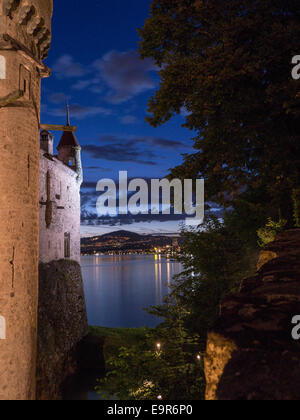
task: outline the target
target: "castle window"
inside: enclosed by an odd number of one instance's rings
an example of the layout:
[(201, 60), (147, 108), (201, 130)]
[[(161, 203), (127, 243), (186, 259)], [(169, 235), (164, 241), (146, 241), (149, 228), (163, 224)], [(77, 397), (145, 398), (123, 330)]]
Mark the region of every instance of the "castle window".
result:
[(4, 317), (0, 315), (0, 340), (5, 340), (6, 338), (6, 321)]
[(6, 61), (5, 57), (0, 55), (0, 80), (5, 80), (6, 78)]
[(67, 259), (71, 257), (71, 246), (70, 233), (65, 233), (64, 238), (64, 258), (66, 258)]
[(29, 70), (27, 69), (22, 65), (20, 67), (20, 76), (19, 87), (20, 91), (23, 91), (24, 97), (24, 99), (29, 100), (30, 100), (30, 90), (31, 78), (31, 74)]

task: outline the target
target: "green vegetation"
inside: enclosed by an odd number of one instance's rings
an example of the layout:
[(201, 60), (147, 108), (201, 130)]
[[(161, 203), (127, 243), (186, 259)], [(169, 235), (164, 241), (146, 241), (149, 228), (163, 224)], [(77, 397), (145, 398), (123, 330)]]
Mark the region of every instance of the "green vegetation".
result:
[(161, 84), (155, 95), (149, 102), (147, 119), (151, 125), (156, 126), (163, 124), (176, 114), (181, 114), (184, 108), (186, 117), (185, 126), (197, 132), (194, 141), (195, 153), (184, 156), (183, 164), (172, 170), (173, 178), (205, 178), (207, 200), (213, 200), (226, 207), (230, 206), (232, 200), (246, 188), (251, 188), (261, 192), (267, 216), (276, 219), (279, 212), (292, 225), (292, 191), (299, 186), (300, 164), (299, 119), (299, 83), (291, 78), (291, 58), (298, 54), (300, 33), (298, 0), (271, 0), (208, 1), (198, 0), (153, 0), (149, 17), (140, 31), (140, 51), (142, 58), (152, 58), (160, 68)]
[(142, 346), (145, 341), (146, 335), (152, 330), (148, 328), (111, 328), (99, 327), (89, 326), (89, 336), (93, 336), (103, 338), (104, 342), (104, 356), (106, 361), (113, 356), (117, 356), (121, 347), (128, 346), (133, 346), (137, 344), (141, 344)]
[[(205, 179), (207, 208), (205, 225), (193, 230), (182, 232), (184, 242), (181, 260), (185, 271), (176, 278), (173, 290), (163, 306), (149, 309), (151, 313), (161, 317), (163, 321), (159, 327), (147, 335), (145, 342), (122, 347), (118, 356), (112, 356), (110, 377), (114, 378), (120, 397), (132, 399), (151, 399), (161, 396), (165, 399), (203, 399), (205, 383), (201, 355), (205, 349), (207, 332), (214, 324), (219, 314), (222, 300), (228, 293), (238, 290), (242, 279), (255, 271), (259, 248), (273, 240), (278, 232), (299, 225), (300, 146), (299, 129), (299, 84), (291, 78), (291, 58), (298, 53), (300, 34), (298, 0), (225, 1), (213, 0), (152, 0), (150, 16), (140, 31), (140, 51), (142, 58), (152, 58), (159, 67), (161, 83), (154, 97), (149, 101), (147, 121), (155, 127), (164, 123), (177, 114), (186, 114), (184, 126), (196, 132), (194, 143), (195, 152), (184, 156), (183, 164), (171, 170), (170, 178)], [(158, 339), (162, 344), (161, 351), (157, 352), (154, 345)], [(215, 218), (213, 210), (216, 206), (223, 215)]]
[(101, 329), (96, 333), (101, 336), (106, 335), (105, 353), (111, 357), (106, 358), (107, 373), (104, 380), (100, 380), (96, 389), (102, 396), (106, 394), (108, 399), (113, 394), (115, 399), (128, 400), (135, 400), (156, 399), (160, 396), (164, 399), (183, 400), (189, 395), (189, 399), (200, 399), (204, 393), (203, 360), (199, 350), (199, 345), (196, 338), (192, 340), (188, 337), (183, 327), (173, 324), (171, 328), (167, 328), (163, 325), (155, 329), (124, 330), (120, 329), (113, 330)]
[(259, 244), (259, 246), (263, 248), (267, 245), (275, 240), (278, 233), (284, 231), (286, 224), (287, 226), (287, 221), (282, 219), (281, 218), (278, 222), (274, 222), (270, 217), (266, 225), (266, 226), (258, 230)]

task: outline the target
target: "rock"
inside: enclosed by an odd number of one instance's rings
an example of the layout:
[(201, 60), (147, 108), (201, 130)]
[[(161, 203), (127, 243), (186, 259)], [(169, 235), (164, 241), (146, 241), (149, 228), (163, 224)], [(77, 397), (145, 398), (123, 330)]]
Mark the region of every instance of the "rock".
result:
[(274, 259), (278, 257), (278, 255), (274, 252), (265, 250), (261, 252), (257, 268), (258, 270), (259, 271), (265, 264)]
[(278, 235), (275, 242), (268, 245), (260, 259), (259, 270), (255, 277), (244, 280), (240, 293), (228, 296), (223, 303), (221, 315), (214, 328), (208, 335), (207, 350), (205, 360), (205, 371), (207, 383), (206, 394), (206, 400), (300, 400), (300, 342), (292, 339), (291, 333), (293, 328), (292, 319), (295, 315), (300, 315), (300, 229), (293, 229)]
[(81, 354), (81, 342), (88, 333), (88, 326), (82, 278), (80, 265), (76, 261), (61, 260), (46, 264), (40, 264), (39, 271), (39, 302), (38, 325), (38, 347), (37, 370), (37, 400), (62, 400), (62, 391), (64, 380), (78, 371)]
[(209, 334), (208, 341), (207, 350), (205, 360), (205, 364), (206, 380), (209, 385), (207, 388), (206, 399), (213, 400), (215, 396), (220, 379), (223, 373), (224, 369), (228, 362), (231, 358), (232, 354), (236, 349), (235, 343), (216, 333), (212, 332)]

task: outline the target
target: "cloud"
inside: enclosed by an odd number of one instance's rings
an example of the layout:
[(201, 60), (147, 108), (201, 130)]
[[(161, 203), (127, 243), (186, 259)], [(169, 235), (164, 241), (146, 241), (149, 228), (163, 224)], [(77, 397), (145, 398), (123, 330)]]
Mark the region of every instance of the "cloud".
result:
[(94, 209), (94, 211), (96, 210), (97, 196), (95, 190), (93, 191), (81, 191), (81, 212), (85, 211), (89, 211)]
[(125, 52), (111, 51), (105, 55), (102, 59), (96, 61), (92, 66), (99, 71), (99, 75), (111, 91), (107, 95), (106, 100), (113, 104), (120, 104), (125, 102), (145, 91), (155, 88), (155, 83), (149, 73), (158, 70), (151, 59), (141, 60), (137, 52), (133, 51)]
[[(101, 107), (93, 107), (83, 106), (76, 104), (70, 106), (70, 113), (73, 118), (81, 120), (87, 117), (91, 117), (99, 115), (103, 115), (107, 116), (112, 114), (111, 110)], [(61, 117), (66, 115), (66, 109), (64, 108), (59, 108), (57, 109), (48, 110), (47, 112), (48, 114), (54, 116)]]
[(186, 144), (180, 141), (171, 140), (162, 138), (148, 137), (143, 137), (143, 138), (139, 140), (142, 141), (147, 142), (155, 146), (159, 146), (158, 147), (175, 149), (180, 148), (184, 148), (188, 147)]
[(86, 167), (85, 169), (91, 171), (100, 170), (98, 171), (105, 172), (112, 172), (112, 169), (111, 168), (107, 168), (100, 166), (88, 166), (90, 167)]
[(79, 63), (75, 62), (72, 56), (67, 54), (62, 56), (56, 61), (52, 67), (53, 71), (57, 78), (61, 79), (70, 78), (82, 77), (83, 76), (88, 72), (88, 68), (83, 66)]
[(92, 80), (79, 80), (79, 81), (75, 83), (72, 87), (72, 89), (82, 91), (80, 90), (84, 90), (89, 87), (90, 87), (91, 83), (92, 85)]
[[(145, 165), (156, 166), (157, 164), (157, 158), (162, 156), (162, 151), (165, 150), (168, 154), (168, 149), (179, 149), (180, 151), (188, 147), (186, 144), (180, 141), (166, 139), (157, 137), (145, 136), (137, 137), (139, 136), (120, 137), (112, 135), (104, 135), (99, 138), (100, 145), (89, 144), (83, 145), (83, 151), (87, 153), (92, 158), (98, 160), (104, 160), (118, 162), (132, 162)], [(159, 148), (159, 154), (155, 153)]]
[(122, 138), (117, 136), (107, 134), (109, 135), (104, 135), (99, 138), (99, 141), (102, 143), (106, 142), (111, 144), (114, 143), (120, 143), (124, 145), (129, 143), (129, 145), (133, 143), (136, 145), (148, 145), (163, 148), (180, 149), (192, 147), (192, 146), (187, 144), (182, 141), (168, 139), (160, 137), (148, 136), (130, 136)]
[(120, 118), (121, 123), (125, 125), (129, 125), (138, 123), (138, 119), (134, 116), (130, 115), (127, 115)]
[[(145, 152), (145, 151), (138, 150), (134, 141), (126, 142), (122, 143), (99, 145), (101, 146), (93, 145), (85, 145), (82, 147), (83, 151), (87, 153), (91, 158), (117, 162), (133, 162), (139, 164), (154, 166), (156, 165), (155, 159), (156, 157), (154, 153), (150, 151)], [(147, 159), (144, 158), (147, 157)]]
[(103, 83), (97, 76), (96, 78), (94, 78), (86, 80), (80, 80), (75, 83), (71, 88), (71, 89), (79, 91), (82, 91), (87, 89), (92, 92), (97, 93), (97, 94), (102, 93), (104, 88)]
[(67, 103), (67, 102), (70, 98), (70, 97), (63, 93), (53, 93), (49, 95), (48, 96), (48, 100), (49, 102), (54, 104)]
[(94, 84), (91, 84), (93, 85), (89, 87), (89, 90), (94, 93), (97, 94), (103, 93), (103, 86)]
[[(55, 76), (59, 79), (66, 79), (70, 78), (79, 79), (70, 87), (74, 90), (81, 91), (87, 89), (97, 94), (103, 94), (106, 101), (112, 104), (121, 104), (148, 90), (154, 89), (156, 85), (151, 73), (156, 72), (158, 69), (150, 58), (142, 60), (137, 52), (133, 51), (122, 52), (116, 51), (110, 51), (101, 58), (88, 65), (84, 65), (78, 62), (69, 54), (62, 55), (52, 66)], [(82, 79), (89, 74), (90, 78)]]
[(96, 190), (96, 186), (97, 182), (92, 182), (84, 181), (82, 184), (81, 188), (84, 189), (91, 189)]
[(186, 215), (173, 215), (175, 214), (165, 215), (162, 214), (158, 215), (146, 214), (142, 214), (135, 216), (130, 214), (126, 215), (118, 215), (117, 217), (103, 216), (99, 216), (96, 212), (87, 210), (83, 207), (81, 214), (81, 225), (86, 226), (100, 226), (104, 225), (109, 226), (119, 226), (140, 223), (164, 222), (173, 221), (184, 222)]

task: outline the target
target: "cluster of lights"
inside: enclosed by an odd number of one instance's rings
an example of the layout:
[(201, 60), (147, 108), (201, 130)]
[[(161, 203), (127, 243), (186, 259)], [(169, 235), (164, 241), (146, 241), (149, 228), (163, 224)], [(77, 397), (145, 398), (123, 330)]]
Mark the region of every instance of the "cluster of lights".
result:
[[(157, 353), (159, 354), (161, 351), (161, 343), (158, 342), (156, 345)], [(163, 399), (162, 395), (158, 395), (157, 398), (157, 400), (163, 400)]]
[[(161, 343), (158, 342), (156, 345), (157, 352), (160, 353), (161, 351)], [(201, 355), (199, 354), (198, 355), (197, 353), (196, 358), (199, 363), (202, 359)]]
[[(160, 354), (161, 350), (161, 343), (158, 342), (156, 345), (157, 353)], [(198, 355), (197, 353), (196, 358), (199, 363), (202, 359), (201, 355), (199, 354)], [(163, 399), (162, 395), (158, 395), (157, 400), (163, 400)]]

